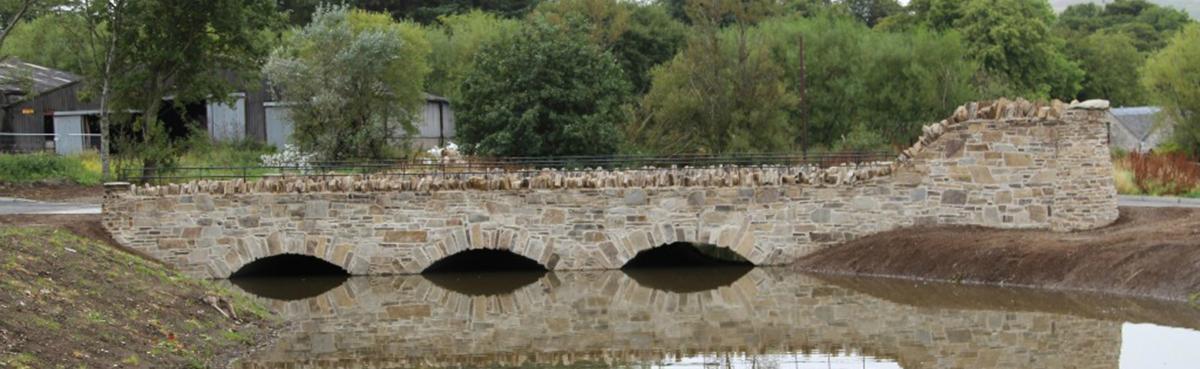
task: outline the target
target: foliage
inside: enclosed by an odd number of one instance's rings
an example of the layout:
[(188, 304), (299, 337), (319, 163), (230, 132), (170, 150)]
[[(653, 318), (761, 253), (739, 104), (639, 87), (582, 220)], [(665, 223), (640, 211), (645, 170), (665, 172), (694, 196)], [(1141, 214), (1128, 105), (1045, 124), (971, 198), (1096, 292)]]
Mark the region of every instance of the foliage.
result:
[[(805, 48), (805, 75), (801, 76), (797, 67), (785, 69), (786, 86), (799, 89), (801, 77), (807, 82), (808, 121), (798, 136), (811, 147), (817, 145), (834, 145), (857, 125), (881, 135), (886, 143), (896, 146), (908, 146), (920, 133), (920, 127), (943, 117), (957, 105), (976, 97), (970, 82), (980, 67), (970, 60), (960, 56), (966, 53), (964, 41), (955, 33), (943, 34), (919, 30), (901, 33), (888, 33), (873, 31), (848, 17), (822, 16), (814, 18), (792, 18), (769, 21), (760, 26), (758, 37), (770, 40), (773, 52), (780, 65), (800, 66), (796, 44), (803, 37)], [(792, 120), (803, 122), (804, 115), (794, 110)]]
[(293, 103), (290, 113), (295, 125), (293, 139), (303, 151), (314, 153), (331, 160), (354, 158), (377, 158), (387, 155), (388, 145), (416, 131), (413, 124), (424, 100), (422, 90), (425, 77), (429, 72), (426, 59), (430, 49), (420, 28), (410, 23), (397, 23), (385, 14), (335, 7), (319, 9), (310, 24), (299, 30), (272, 54), (264, 69), (265, 73), (282, 91), (282, 99)]
[[(629, 131), (645, 148), (660, 151), (697, 151), (707, 153), (752, 152), (767, 152), (789, 149), (795, 129), (786, 112), (795, 107), (797, 98), (787, 90), (784, 80), (785, 71), (772, 57), (769, 43), (752, 33), (752, 26), (767, 14), (767, 5), (756, 2), (721, 1), (708, 4), (696, 3), (689, 11), (694, 31), (684, 50), (672, 60), (653, 71), (653, 83), (644, 103), (654, 112), (648, 126), (635, 126)], [(730, 22), (726, 29), (719, 28), (722, 22)]]
[[(112, 44), (91, 45), (112, 51), (112, 68), (86, 68), (88, 80), (111, 82), (87, 84), (91, 94), (102, 88), (111, 87), (111, 105), (105, 108), (109, 111), (123, 112), (136, 111), (136, 117), (127, 117), (124, 131), (130, 133), (120, 151), (126, 161), (138, 161), (149, 175), (161, 167), (171, 167), (182, 145), (173, 142), (158, 117), (169, 95), (176, 106), (214, 98), (225, 99), (236, 87), (229, 77), (233, 75), (235, 80), (250, 80), (265, 52), (260, 32), (274, 21), (274, 3), (269, 0), (224, 0), (182, 3), (165, 0), (127, 0), (119, 11), (123, 23), (121, 27), (108, 30), (113, 38)], [(109, 2), (92, 2), (83, 10), (89, 18), (111, 20)], [(101, 20), (93, 24), (107, 24)]]
[(17, 183), (53, 182), (62, 181), (84, 185), (95, 185), (100, 183), (100, 174), (98, 168), (87, 165), (88, 155), (61, 156), (45, 153), (35, 154), (0, 154), (0, 182)]
[(1135, 47), (1131, 38), (1123, 33), (1098, 32), (1068, 44), (1067, 51), (1072, 59), (1078, 62), (1085, 72), (1082, 87), (1076, 98), (1081, 101), (1092, 99), (1107, 99), (1115, 106), (1132, 106), (1145, 104), (1145, 95), (1138, 82), (1138, 71), (1145, 59)]
[(425, 82), (426, 92), (447, 97), (453, 103), (457, 103), (461, 97), (459, 89), (464, 79), (474, 67), (475, 56), (486, 45), (516, 33), (521, 25), (518, 21), (501, 18), (493, 14), (477, 10), (463, 14), (443, 16), (438, 18), (438, 24), (425, 28), (432, 51), (429, 55), (429, 64), (432, 70)]
[(15, 57), (23, 61), (55, 69), (76, 73), (83, 73), (86, 61), (81, 59), (86, 55), (77, 50), (82, 46), (78, 41), (79, 33), (86, 32), (87, 26), (85, 20), (77, 13), (50, 13), (18, 24), (4, 41), (0, 54)]
[(1083, 75), (1079, 67), (1065, 57), (1061, 51), (1063, 41), (1055, 36), (1051, 31), (1054, 15), (1048, 3), (1042, 0), (969, 0), (961, 7), (961, 17), (954, 22), (955, 28), (962, 33), (968, 45), (968, 53), (977, 59), (985, 69), (1002, 77), (1025, 94), (1035, 97), (1048, 97), (1071, 98), (1078, 92)]
[(1116, 0), (1103, 6), (1092, 3), (1078, 4), (1068, 7), (1059, 17), (1058, 25), (1063, 31), (1074, 34), (1078, 37), (1100, 32), (1119, 33), (1130, 37), (1135, 47), (1141, 52), (1153, 52), (1165, 46), (1170, 37), (1191, 22), (1187, 14), (1181, 10), (1160, 6), (1145, 0)]
[(1195, 62), (1200, 59), (1200, 24), (1192, 24), (1174, 37), (1166, 47), (1151, 57), (1142, 69), (1142, 84), (1155, 104), (1161, 106), (1165, 115), (1176, 122), (1172, 137), (1173, 141), (1193, 156), (1200, 157), (1200, 63)]
[(644, 4), (607, 0), (562, 0), (542, 3), (533, 14), (557, 26), (586, 34), (589, 40), (614, 55), (635, 91), (643, 94), (649, 89), (651, 68), (665, 62), (675, 56), (684, 43), (686, 30), (683, 24), (671, 18), (666, 7), (656, 4)]
[(903, 7), (895, 0), (841, 0), (841, 4), (846, 7), (850, 14), (867, 24), (868, 27), (873, 27), (883, 19), (892, 15), (898, 14), (903, 11)]
[(1132, 172), (1134, 184), (1141, 193), (1157, 196), (1168, 195), (1183, 195), (1200, 188), (1200, 167), (1190, 158), (1183, 154), (1163, 154), (1153, 153), (1145, 154), (1136, 152), (1130, 154), (1125, 160), (1125, 166)]
[(545, 22), (535, 20), (525, 25), (519, 34), (486, 46), (476, 59), (476, 65), (463, 82), (461, 103), (456, 106), (457, 132), (469, 152), (486, 155), (529, 156), (609, 154), (616, 152), (620, 139), (616, 126), (627, 120), (626, 104), (630, 101), (630, 89), (614, 58), (576, 33), (566, 32)]

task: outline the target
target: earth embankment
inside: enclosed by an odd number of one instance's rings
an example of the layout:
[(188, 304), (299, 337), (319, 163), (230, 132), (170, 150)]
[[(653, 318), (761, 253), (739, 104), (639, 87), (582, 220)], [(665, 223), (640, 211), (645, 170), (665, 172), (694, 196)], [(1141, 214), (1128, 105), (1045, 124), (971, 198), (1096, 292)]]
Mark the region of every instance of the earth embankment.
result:
[(1113, 224), (1097, 230), (1067, 233), (1035, 230), (1006, 230), (967, 226), (931, 226), (900, 229), (864, 237), (820, 251), (797, 261), (793, 267), (801, 271), (823, 274), (873, 276), (968, 283), (1038, 287), (1062, 290), (1099, 292), (1180, 301), (1195, 300), (1200, 292), (1200, 209), (1121, 207), (1121, 217)]

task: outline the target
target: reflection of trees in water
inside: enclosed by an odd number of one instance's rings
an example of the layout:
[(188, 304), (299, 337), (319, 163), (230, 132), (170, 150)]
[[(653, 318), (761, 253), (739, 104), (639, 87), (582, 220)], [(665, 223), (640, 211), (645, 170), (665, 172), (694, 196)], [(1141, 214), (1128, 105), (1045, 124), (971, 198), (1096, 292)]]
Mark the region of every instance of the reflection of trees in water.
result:
[(698, 361), (696, 368), (738, 368), (805, 367), (803, 362), (787, 358), (786, 352), (855, 353), (864, 366), (872, 362), (861, 357), (881, 358), (903, 367), (1028, 367), (1035, 362), (1041, 367), (1107, 368), (1115, 365), (1120, 346), (1120, 324), (1059, 314), (973, 307), (969, 310), (900, 304), (829, 284), (782, 269), (754, 269), (727, 285), (704, 291), (678, 293), (647, 287), (618, 271), (549, 273), (509, 293), (474, 296), (447, 290), (420, 276), (355, 278), (321, 296), (303, 301), (273, 303), (276, 309), (299, 329), (284, 333), (274, 345), (253, 354), (237, 368), (293, 366), (317, 368), (356, 367), (368, 368), (437, 367), (575, 367), (603, 363), (602, 367), (650, 367), (679, 358)]

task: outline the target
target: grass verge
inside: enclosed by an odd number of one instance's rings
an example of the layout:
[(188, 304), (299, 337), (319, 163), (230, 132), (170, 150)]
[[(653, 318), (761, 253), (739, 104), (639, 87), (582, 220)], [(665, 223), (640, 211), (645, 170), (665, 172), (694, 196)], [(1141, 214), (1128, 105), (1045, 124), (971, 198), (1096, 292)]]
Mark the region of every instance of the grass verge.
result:
[(98, 154), (88, 153), (66, 156), (61, 156), (45, 153), (35, 154), (0, 154), (0, 182), (19, 184), (24, 184), (42, 182), (59, 182), (65, 184), (95, 185), (101, 182), (101, 174)]
[[(57, 228), (0, 226), (0, 310), (6, 313), (0, 321), (0, 367), (19, 368), (113, 367), (118, 362), (124, 367), (168, 368), (199, 368), (222, 367), (230, 354), (245, 349), (275, 323), (271, 314), (244, 294), (221, 288), (207, 281), (185, 277), (161, 265)], [(216, 296), (230, 301), (238, 316), (237, 320), (227, 318), (203, 301), (206, 296)]]

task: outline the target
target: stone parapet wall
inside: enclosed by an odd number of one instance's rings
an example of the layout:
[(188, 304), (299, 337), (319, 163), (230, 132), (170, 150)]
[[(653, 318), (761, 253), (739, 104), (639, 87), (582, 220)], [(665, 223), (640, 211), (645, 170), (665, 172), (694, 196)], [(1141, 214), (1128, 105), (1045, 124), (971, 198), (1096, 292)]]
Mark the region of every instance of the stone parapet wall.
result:
[(892, 162), (819, 168), (807, 165), (758, 167), (670, 168), (623, 171), (606, 170), (411, 176), (355, 176), (324, 178), (273, 178), (256, 182), (215, 181), (152, 187), (113, 187), (104, 200), (104, 224), (118, 242), (169, 263), (194, 276), (223, 278), (256, 259), (286, 253), (314, 255), (358, 274), (417, 273), (442, 258), (467, 249), (500, 248), (528, 257), (554, 270), (617, 269), (641, 251), (677, 241), (705, 243), (728, 248), (758, 265), (782, 265), (821, 248), (865, 235), (913, 225), (957, 224), (1007, 228), (1035, 228), (1067, 231), (1100, 227), (1116, 219), (1116, 201), (1100, 109), (1001, 101), (960, 107), (951, 118), (927, 127), (919, 142)]

